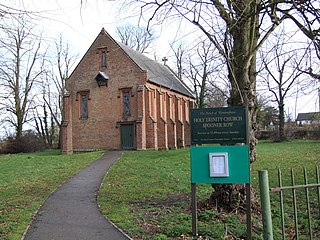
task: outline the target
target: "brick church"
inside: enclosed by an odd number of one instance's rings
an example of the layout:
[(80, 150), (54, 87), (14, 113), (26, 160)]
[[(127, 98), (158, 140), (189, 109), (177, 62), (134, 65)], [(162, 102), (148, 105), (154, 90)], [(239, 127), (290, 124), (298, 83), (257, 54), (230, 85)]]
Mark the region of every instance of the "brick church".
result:
[(190, 89), (166, 66), (150, 59), (125, 45), (114, 40), (103, 28), (66, 82), (66, 94), (64, 98), (64, 119), (62, 127), (62, 152), (69, 153), (80, 151), (89, 151), (99, 149), (165, 149), (183, 147), (190, 144), (190, 132), (189, 111), (195, 104), (195, 99)]

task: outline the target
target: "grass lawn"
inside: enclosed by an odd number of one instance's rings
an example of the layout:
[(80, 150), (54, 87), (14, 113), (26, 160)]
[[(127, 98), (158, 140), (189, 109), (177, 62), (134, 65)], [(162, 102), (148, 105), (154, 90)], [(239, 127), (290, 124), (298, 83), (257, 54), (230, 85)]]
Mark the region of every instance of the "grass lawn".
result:
[(21, 239), (22, 234), (31, 220), (33, 215), (52, 191), (56, 189), (62, 182), (68, 179), (77, 172), (84, 167), (101, 156), (102, 152), (87, 153), (70, 155), (61, 155), (59, 151), (54, 150), (39, 153), (25, 154), (16, 154), (0, 155), (0, 240), (6, 240)]
[[(191, 231), (190, 196), (190, 165), (189, 148), (167, 151), (138, 151), (125, 153), (121, 159), (115, 163), (107, 175), (99, 195), (99, 200), (103, 213), (111, 220), (135, 239), (161, 240), (170, 239), (190, 239)], [(290, 183), (290, 168), (296, 169), (296, 175), (297, 183), (302, 183), (302, 168), (306, 166), (310, 183), (315, 183), (314, 176), (314, 167), (320, 163), (320, 141), (295, 141), (282, 143), (262, 142), (257, 145), (258, 159), (252, 166), (251, 182), (258, 193), (258, 170), (264, 169), (269, 171), (270, 187), (277, 187), (277, 170), (279, 166), (282, 170), (284, 184)], [(246, 235), (246, 226), (243, 220), (234, 215), (219, 213), (214, 209), (198, 211), (198, 222), (199, 234), (208, 237), (207, 239), (224, 239), (226, 232), (238, 237)], [(275, 225), (279, 223), (279, 211), (276, 207), (278, 202), (277, 194), (272, 194), (272, 198), (275, 235), (275, 239), (279, 239), (279, 228)], [(198, 185), (198, 202), (206, 200), (212, 192), (211, 185)], [(261, 239), (262, 228), (260, 216), (255, 216), (253, 223), (254, 230), (253, 239)], [(314, 221), (314, 228), (320, 225), (319, 214)], [(303, 202), (299, 206), (299, 212), (305, 212)], [(287, 224), (288, 230), (287, 234), (290, 235), (292, 221)], [(292, 213), (286, 213), (286, 219), (292, 220)], [(299, 224), (305, 229), (306, 220), (302, 220)], [(315, 202), (315, 194), (311, 194), (311, 201)]]

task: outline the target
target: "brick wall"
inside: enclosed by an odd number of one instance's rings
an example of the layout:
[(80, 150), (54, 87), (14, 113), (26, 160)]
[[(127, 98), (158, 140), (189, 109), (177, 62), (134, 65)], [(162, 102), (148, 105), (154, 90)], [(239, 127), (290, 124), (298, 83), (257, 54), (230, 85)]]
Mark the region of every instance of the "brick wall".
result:
[[(143, 71), (134, 63), (111, 37), (102, 30), (65, 84), (69, 95), (65, 96), (65, 117), (63, 127), (63, 146), (62, 151), (69, 154), (73, 151), (100, 149), (121, 149), (121, 137), (120, 132), (121, 124), (132, 123), (135, 127), (135, 144), (134, 148), (141, 149), (151, 148), (152, 149), (163, 149), (174, 148), (190, 143), (186, 140), (189, 126), (186, 122), (186, 109), (182, 106), (181, 110), (182, 118), (178, 121), (178, 98), (182, 102), (188, 102), (193, 100), (183, 95), (147, 82), (147, 72)], [(87, 94), (88, 98), (88, 118), (82, 120), (80, 115), (81, 107), (81, 95)], [(123, 116), (123, 92), (129, 92), (130, 112), (130, 116)], [(100, 71), (108, 73), (109, 79), (107, 85), (99, 87), (95, 78)], [(106, 66), (102, 66), (102, 54), (103, 50), (106, 54)], [(183, 139), (183, 143), (177, 142), (179, 137)]]

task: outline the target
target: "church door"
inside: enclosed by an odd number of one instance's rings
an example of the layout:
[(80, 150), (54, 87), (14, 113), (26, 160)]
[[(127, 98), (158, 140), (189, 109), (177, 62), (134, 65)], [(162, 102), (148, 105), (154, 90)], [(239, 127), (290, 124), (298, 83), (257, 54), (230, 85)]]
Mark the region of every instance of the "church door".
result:
[(135, 149), (135, 133), (134, 124), (123, 124), (125, 125), (121, 125), (121, 145), (122, 149)]

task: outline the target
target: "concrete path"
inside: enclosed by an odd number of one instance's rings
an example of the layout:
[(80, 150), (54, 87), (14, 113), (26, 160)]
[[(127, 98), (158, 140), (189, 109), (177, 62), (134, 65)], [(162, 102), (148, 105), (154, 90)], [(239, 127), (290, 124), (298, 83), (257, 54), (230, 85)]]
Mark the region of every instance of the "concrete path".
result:
[(81, 171), (72, 178), (53, 193), (39, 210), (33, 222), (24, 236), (24, 240), (101, 240), (126, 240), (130, 239), (107, 220), (99, 211), (96, 199), (97, 193), (104, 176), (111, 165), (121, 156), (122, 152), (118, 151), (109, 151), (96, 161)]

